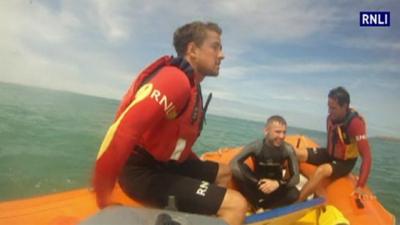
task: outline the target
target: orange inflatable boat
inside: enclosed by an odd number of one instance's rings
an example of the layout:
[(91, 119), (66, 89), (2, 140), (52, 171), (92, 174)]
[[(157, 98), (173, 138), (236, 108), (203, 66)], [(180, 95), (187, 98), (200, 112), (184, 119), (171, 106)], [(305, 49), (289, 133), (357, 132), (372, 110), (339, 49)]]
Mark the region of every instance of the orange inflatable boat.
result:
[[(356, 182), (356, 178), (352, 173), (347, 176), (333, 181), (327, 181), (320, 186), (319, 190), (319, 194), (322, 194), (326, 199), (328, 205), (332, 205), (339, 209), (342, 214), (349, 220), (350, 224), (359, 225), (390, 225), (394, 225), (396, 224), (394, 216), (384, 208), (377, 198), (369, 188), (365, 187), (362, 191), (369, 197), (366, 199), (357, 199), (353, 194), (354, 189)], [(203, 155), (203, 159), (211, 160), (221, 162), (229, 163), (232, 158), (241, 150), (240, 146), (239, 148), (222, 148), (214, 152), (209, 152)], [(286, 141), (297, 147), (319, 147), (314, 141), (307, 137), (299, 135), (290, 135), (286, 137)], [(307, 178), (312, 175), (316, 168), (315, 166), (305, 163), (301, 163), (300, 168), (302, 176), (303, 174)]]
[[(99, 210), (96, 204), (94, 193), (86, 188), (66, 192), (44, 196), (12, 201), (0, 202), (0, 224), (8, 225), (17, 224), (68, 225), (77, 224), (96, 214)], [(322, 185), (320, 192), (323, 193), (327, 204), (334, 206), (338, 209), (351, 224), (362, 225), (395, 225), (395, 217), (385, 209), (373, 194), (369, 188), (365, 188), (365, 192), (369, 194), (371, 198), (358, 201), (352, 194), (355, 181), (354, 175), (350, 175), (332, 182), (327, 182)], [(224, 148), (204, 154), (202, 158), (215, 161), (227, 163), (241, 150), (240, 146), (235, 148)], [(119, 187), (116, 187), (113, 194), (113, 199), (117, 202), (128, 206), (143, 207), (140, 203), (134, 201), (126, 196)], [(295, 135), (287, 137), (287, 141), (296, 146), (302, 145), (309, 147), (318, 146), (315, 142), (304, 136)], [(301, 164), (301, 172), (306, 176), (310, 176), (316, 168), (306, 164)], [(308, 219), (304, 219), (292, 224), (318, 224), (318, 222), (303, 222)]]

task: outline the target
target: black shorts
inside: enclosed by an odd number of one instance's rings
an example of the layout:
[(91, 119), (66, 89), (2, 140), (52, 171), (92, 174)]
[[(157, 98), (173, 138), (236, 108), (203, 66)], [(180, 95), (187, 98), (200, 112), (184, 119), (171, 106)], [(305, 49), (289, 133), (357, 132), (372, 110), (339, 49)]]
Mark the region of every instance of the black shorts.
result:
[(155, 160), (146, 150), (140, 149), (136, 149), (131, 155), (121, 172), (119, 179), (120, 186), (128, 196), (143, 202), (151, 206), (162, 208), (167, 206), (169, 196), (174, 196), (177, 209), (185, 212), (205, 214), (216, 214), (220, 207), (226, 192), (226, 188), (220, 187), (214, 184), (218, 171), (218, 164), (214, 162), (195, 160), (188, 160), (180, 164), (173, 162), (163, 163)]
[(332, 166), (332, 173), (330, 177), (334, 179), (345, 176), (350, 173), (353, 168), (356, 164), (357, 158), (345, 160), (336, 159), (330, 156), (327, 151), (326, 149), (318, 148), (315, 149), (309, 148), (306, 150), (308, 151), (308, 155), (307, 162), (314, 165), (319, 165), (327, 163)]

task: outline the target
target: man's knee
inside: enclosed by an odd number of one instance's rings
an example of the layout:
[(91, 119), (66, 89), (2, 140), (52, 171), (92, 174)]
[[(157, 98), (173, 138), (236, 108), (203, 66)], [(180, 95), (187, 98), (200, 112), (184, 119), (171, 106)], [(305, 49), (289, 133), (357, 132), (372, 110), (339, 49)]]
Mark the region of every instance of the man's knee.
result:
[(217, 184), (226, 187), (231, 179), (232, 177), (232, 175), (231, 168), (227, 165), (219, 163), (218, 171), (217, 176), (215, 182)]
[(219, 166), (218, 173), (219, 175), (224, 177), (228, 177), (230, 178), (232, 174), (230, 166), (225, 164), (220, 163)]
[(305, 148), (294, 148), (294, 150), (298, 160), (301, 162), (303, 162), (307, 161), (308, 155), (307, 149)]
[(247, 202), (245, 198), (237, 191), (231, 189), (227, 189), (227, 191), (224, 198), (219, 211), (230, 211), (238, 213), (245, 213), (247, 210)]
[(234, 190), (228, 188), (225, 194), (224, 199), (217, 213), (217, 216), (222, 218), (226, 222), (231, 225), (238, 225), (243, 223), (247, 209), (247, 203), (243, 196), (238, 192)]
[(333, 171), (332, 166), (329, 164), (323, 164), (319, 166), (318, 166), (316, 170), (315, 175), (322, 178), (326, 178), (330, 176), (331, 176), (331, 175)]

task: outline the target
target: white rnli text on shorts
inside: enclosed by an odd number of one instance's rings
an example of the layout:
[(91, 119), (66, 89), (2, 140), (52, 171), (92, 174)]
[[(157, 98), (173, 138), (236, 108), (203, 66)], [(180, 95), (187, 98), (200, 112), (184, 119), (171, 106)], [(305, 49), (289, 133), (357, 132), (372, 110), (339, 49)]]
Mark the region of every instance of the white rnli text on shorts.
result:
[(204, 197), (205, 196), (207, 191), (210, 184), (209, 182), (205, 181), (201, 181), (201, 185), (200, 183), (198, 190), (197, 188), (196, 194)]

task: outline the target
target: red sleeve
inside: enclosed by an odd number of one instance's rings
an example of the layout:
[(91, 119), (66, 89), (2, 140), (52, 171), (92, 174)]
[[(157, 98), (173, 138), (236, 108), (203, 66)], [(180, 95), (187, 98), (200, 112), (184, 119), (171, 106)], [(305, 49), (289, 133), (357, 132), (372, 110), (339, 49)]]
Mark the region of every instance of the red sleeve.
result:
[(370, 173), (372, 162), (372, 157), (369, 144), (366, 133), (365, 123), (361, 118), (357, 117), (352, 120), (352, 121), (349, 127), (349, 135), (354, 138), (355, 138), (357, 142), (357, 146), (362, 160), (359, 176), (359, 179), (357, 183), (357, 187), (364, 187), (367, 182)]
[(161, 99), (164, 97), (176, 108), (178, 112), (183, 109), (190, 96), (190, 84), (185, 74), (181, 71), (174, 67), (165, 67), (148, 83), (146, 91), (144, 85), (137, 93), (135, 99), (139, 99), (140, 92), (142, 101), (133, 101), (109, 129), (104, 140), (101, 148), (105, 149), (103, 154), (96, 161), (93, 184), (99, 206), (103, 207), (111, 203), (109, 198), (117, 178), (122, 168), (131, 152), (138, 143), (143, 133), (152, 126), (156, 126), (164, 119), (169, 108), (167, 104)]

